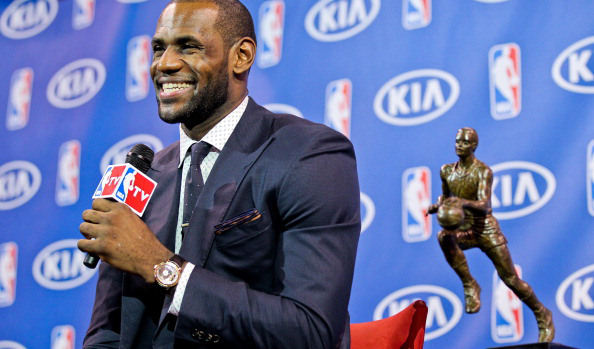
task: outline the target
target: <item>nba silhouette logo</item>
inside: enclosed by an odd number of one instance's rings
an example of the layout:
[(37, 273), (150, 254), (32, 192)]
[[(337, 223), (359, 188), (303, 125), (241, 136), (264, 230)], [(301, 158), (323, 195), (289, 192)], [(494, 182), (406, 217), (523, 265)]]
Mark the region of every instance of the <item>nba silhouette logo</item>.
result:
[[(498, 343), (514, 342), (523, 338), (524, 332), (523, 309), (523, 305), (519, 298), (501, 281), (496, 271), (493, 272), (493, 294), (491, 318), (491, 332), (493, 340)], [(521, 279), (522, 274), (521, 266), (515, 265), (516, 272)]]
[(426, 215), (427, 209), (431, 203), (431, 173), (428, 167), (422, 166), (420, 167), (410, 168), (404, 171), (402, 178), (402, 192), (403, 197), (402, 202), (403, 212), (402, 216), (403, 226), (403, 239), (407, 242), (416, 242), (428, 240), (431, 235), (432, 230), (430, 216)]
[(498, 120), (510, 118), (517, 116), (520, 112), (521, 108), (521, 72), (520, 49), (518, 45), (514, 43), (506, 43), (508, 44), (497, 45), (492, 47), (489, 52), (490, 88), (490, 94), (491, 114), (494, 119)]
[(32, 68), (22, 68), (14, 72), (11, 78), (6, 123), (7, 130), (16, 130), (24, 128), (28, 124), (30, 107), (32, 94), (33, 72)]
[(128, 43), (127, 52), (127, 63), (126, 86), (126, 97), (128, 101), (132, 102), (140, 100), (144, 98), (148, 95), (150, 78), (149, 75), (150, 61), (151, 41), (149, 37), (145, 35), (132, 38)]
[(73, 327), (69, 325), (63, 325), (61, 326), (57, 326), (53, 328), (51, 335), (51, 349), (75, 349), (75, 331)]
[(79, 30), (88, 27), (92, 24), (94, 20), (95, 10), (95, 0), (74, 0), (73, 4), (72, 25), (75, 30)]
[(263, 68), (267, 68), (278, 64), (281, 60), (284, 28), (284, 16), (285, 6), (284, 1), (280, 0), (262, 2), (259, 11), (259, 18), (258, 31), (260, 42), (257, 58), (258, 67)]
[(72, 140), (62, 144), (59, 149), (57, 179), (55, 200), (57, 205), (61, 206), (65, 206), (77, 203), (79, 196), (80, 166), (81, 146), (79, 140)]
[(116, 197), (124, 203), (128, 198), (128, 194), (131, 189), (134, 188), (137, 170), (132, 167), (128, 167), (123, 176), (123, 180), (120, 185), (117, 189), (116, 193)]
[(18, 249), (16, 243), (12, 242), (9, 242), (0, 244), (0, 307), (6, 307), (12, 305), (14, 302), (16, 294), (17, 266), (17, 261)]
[(594, 216), (594, 140), (591, 140), (588, 146), (588, 150), (586, 160), (586, 186), (588, 194), (588, 212), (590, 212), (590, 215)]
[(403, 0), (403, 17), (402, 19), (403, 27), (408, 30), (416, 29), (428, 26), (430, 24), (432, 15), (431, 4), (431, 0)]
[(325, 122), (326, 125), (331, 127), (340, 132), (347, 137), (350, 137), (351, 109), (352, 84), (349, 79), (340, 79), (329, 83), (326, 89)]

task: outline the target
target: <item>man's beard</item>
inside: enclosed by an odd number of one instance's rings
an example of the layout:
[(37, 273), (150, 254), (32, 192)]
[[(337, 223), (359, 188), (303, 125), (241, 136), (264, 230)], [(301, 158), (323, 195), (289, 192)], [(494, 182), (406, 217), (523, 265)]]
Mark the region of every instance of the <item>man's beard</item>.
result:
[(210, 84), (198, 89), (198, 93), (193, 96), (181, 109), (175, 112), (162, 112), (159, 99), (157, 98), (159, 116), (164, 121), (170, 124), (181, 123), (185, 124), (190, 129), (194, 126), (206, 121), (222, 105), (227, 101), (228, 95), (229, 78), (226, 72), (226, 64), (223, 64), (221, 70)]

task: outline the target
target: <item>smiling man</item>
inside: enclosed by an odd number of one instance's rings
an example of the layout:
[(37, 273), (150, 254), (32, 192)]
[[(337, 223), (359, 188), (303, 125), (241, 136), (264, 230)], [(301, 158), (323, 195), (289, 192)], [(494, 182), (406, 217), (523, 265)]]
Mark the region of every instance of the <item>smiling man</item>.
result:
[(170, 3), (160, 15), (153, 41), (154, 56), (151, 72), (157, 95), (159, 117), (166, 123), (180, 123), (180, 140), (157, 154), (148, 175), (158, 182), (157, 189), (141, 221), (126, 205), (106, 200), (95, 200), (91, 209), (85, 211), (80, 229), (85, 238), (79, 241), (79, 249), (99, 255), (102, 259), (92, 320), (84, 342), (85, 348), (198, 348), (214, 346), (224, 348), (345, 348), (350, 346), (348, 306), (360, 225), (359, 191), (353, 147), (344, 136), (326, 127), (294, 116), (270, 113), (248, 96), (247, 79), (256, 53), (256, 41), (251, 15), (237, 0), (178, 0)]

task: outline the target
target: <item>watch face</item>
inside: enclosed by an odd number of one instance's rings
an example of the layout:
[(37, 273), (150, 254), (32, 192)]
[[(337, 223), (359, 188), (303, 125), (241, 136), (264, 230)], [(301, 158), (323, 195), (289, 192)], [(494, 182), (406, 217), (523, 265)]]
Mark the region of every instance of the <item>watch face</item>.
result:
[(163, 263), (159, 266), (157, 270), (156, 277), (157, 281), (163, 286), (168, 287), (176, 285), (178, 281), (179, 277), (179, 268), (173, 263), (168, 261), (168, 262)]

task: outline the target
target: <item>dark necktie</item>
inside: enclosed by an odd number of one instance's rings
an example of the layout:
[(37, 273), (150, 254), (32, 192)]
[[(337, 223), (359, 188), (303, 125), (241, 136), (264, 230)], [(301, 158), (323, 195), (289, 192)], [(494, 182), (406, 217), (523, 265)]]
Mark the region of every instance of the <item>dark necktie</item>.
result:
[(191, 146), (191, 158), (190, 167), (186, 176), (186, 179), (184, 191), (184, 202), (182, 228), (182, 238), (184, 235), (188, 228), (190, 219), (191, 216), (197, 201), (204, 184), (200, 167), (201, 163), (208, 153), (211, 147), (208, 143), (201, 141), (203, 142), (195, 143)]

